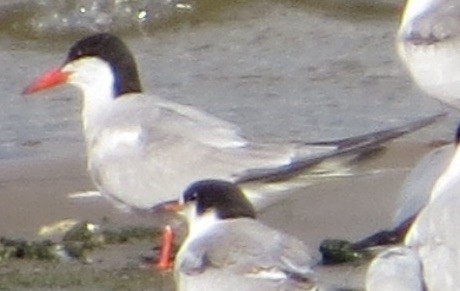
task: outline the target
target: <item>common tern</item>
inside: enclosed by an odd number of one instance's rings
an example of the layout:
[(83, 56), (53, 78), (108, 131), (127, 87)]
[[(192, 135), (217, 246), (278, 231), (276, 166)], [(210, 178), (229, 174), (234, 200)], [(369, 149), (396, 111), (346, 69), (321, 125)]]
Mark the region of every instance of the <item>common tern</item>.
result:
[[(432, 123), (438, 116), (424, 119), (395, 128), (330, 142), (307, 144), (296, 143), (278, 144), (264, 144), (252, 142), (242, 136), (237, 126), (192, 107), (175, 103), (157, 96), (143, 93), (138, 74), (136, 62), (126, 45), (118, 37), (105, 33), (88, 36), (78, 41), (72, 46), (62, 67), (44, 74), (25, 89), (23, 94), (29, 94), (65, 83), (78, 87), (83, 93), (83, 107), (81, 112), (89, 173), (99, 192), (124, 206), (146, 209), (163, 202), (178, 198), (182, 190), (195, 181), (206, 179), (222, 179), (253, 187), (255, 181), (269, 182), (286, 178), (302, 170), (313, 168), (325, 159), (348, 153), (355, 153), (371, 148), (384, 142)], [(246, 191), (257, 208), (267, 205), (268, 198), (260, 186), (256, 192)]]
[(315, 277), (312, 267), (318, 263), (318, 254), (305, 245), (302, 241), (267, 226), (257, 221), (255, 209), (235, 184), (219, 180), (203, 180), (193, 184), (184, 192), (180, 200), (180, 205), (188, 223), (189, 231), (177, 254), (174, 264), (174, 273), (178, 290), (185, 291), (199, 290), (203, 291), (214, 290), (228, 291), (261, 290), (312, 290), (316, 288)]
[[(380, 290), (392, 280), (394, 284), (401, 284), (401, 290), (458, 290), (460, 286), (460, 236), (458, 230), (458, 226), (460, 222), (460, 189), (460, 125), (456, 135), (455, 153), (451, 156), (450, 163), (446, 166), (433, 185), (430, 194), (424, 198), (426, 204), (417, 215), (405, 238), (403, 246), (388, 250), (376, 257), (368, 270), (367, 279), (369, 291)], [(401, 277), (404, 273), (411, 274), (410, 279)], [(391, 272), (396, 276), (387, 276)]]
[(397, 47), (400, 56), (418, 85), (431, 96), (460, 109), (460, 3), (456, 0), (408, 0), (404, 12), (397, 38)]

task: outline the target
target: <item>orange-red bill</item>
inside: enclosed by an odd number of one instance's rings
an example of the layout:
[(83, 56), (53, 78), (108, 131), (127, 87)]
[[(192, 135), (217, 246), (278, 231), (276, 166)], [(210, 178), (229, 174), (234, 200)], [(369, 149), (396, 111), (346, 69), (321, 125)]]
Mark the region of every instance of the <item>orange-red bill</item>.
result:
[(69, 74), (61, 71), (60, 69), (55, 69), (45, 73), (31, 83), (23, 92), (24, 95), (30, 94), (35, 92), (53, 87), (63, 83), (67, 81)]
[(184, 209), (184, 205), (182, 204), (178, 201), (171, 201), (167, 203), (164, 203), (162, 208), (170, 212), (180, 212)]
[(162, 271), (170, 270), (173, 266), (172, 255), (173, 249), (174, 233), (171, 226), (169, 225), (168, 225), (163, 228), (162, 242), (159, 261), (156, 264), (156, 268), (157, 268)]
[(163, 211), (177, 213), (182, 211), (184, 207), (178, 200), (170, 200), (172, 201), (167, 201), (156, 205), (152, 208), (151, 209), (152, 212), (165, 212)]

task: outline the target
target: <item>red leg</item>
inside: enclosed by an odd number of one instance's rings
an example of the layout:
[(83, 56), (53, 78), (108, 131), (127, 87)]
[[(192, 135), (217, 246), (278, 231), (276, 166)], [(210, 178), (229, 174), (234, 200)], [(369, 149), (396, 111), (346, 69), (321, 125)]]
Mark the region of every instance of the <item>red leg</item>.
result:
[(162, 271), (170, 270), (173, 266), (173, 261), (171, 260), (173, 248), (174, 233), (170, 225), (166, 225), (163, 231), (162, 240), (162, 244), (161, 248), (159, 261), (156, 264), (156, 268), (157, 268)]

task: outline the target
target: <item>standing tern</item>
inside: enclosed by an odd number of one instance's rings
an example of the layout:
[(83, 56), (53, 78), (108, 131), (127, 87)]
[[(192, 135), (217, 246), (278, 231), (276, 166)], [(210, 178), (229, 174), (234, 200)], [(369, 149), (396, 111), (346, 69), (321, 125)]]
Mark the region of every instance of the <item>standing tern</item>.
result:
[(397, 47), (400, 56), (418, 85), (426, 92), (432, 96), (456, 108), (460, 108), (460, 2), (456, 0), (408, 0), (404, 12), (397, 38)]
[[(46, 73), (32, 83), (23, 91), (25, 95), (66, 83), (79, 87), (83, 93), (82, 121), (87, 153), (87, 166), (91, 177), (99, 192), (124, 206), (146, 209), (163, 202), (179, 197), (182, 190), (195, 181), (206, 179), (222, 179), (253, 186), (255, 181), (269, 182), (291, 176), (301, 170), (312, 168), (327, 158), (366, 150), (384, 142), (432, 123), (437, 117), (430, 117), (400, 127), (336, 141), (310, 144), (291, 143), (281, 145), (253, 143), (242, 137), (237, 126), (191, 107), (175, 103), (154, 95), (148, 95), (142, 92), (135, 60), (125, 44), (118, 38), (110, 34), (102, 33), (83, 38), (72, 46), (64, 63), (60, 68)], [(261, 185), (255, 193), (247, 191), (250, 200), (259, 208), (267, 204), (268, 196), (260, 194)]]
[[(402, 286), (397, 290), (458, 290), (460, 286), (460, 235), (458, 231), (460, 220), (460, 125), (457, 129), (455, 151), (450, 161), (439, 176), (432, 187), (430, 195), (424, 198), (426, 204), (416, 217), (407, 234), (403, 246), (388, 250), (376, 257), (369, 268), (367, 276), (368, 291), (384, 290), (391, 280), (392, 284)], [(412, 274), (409, 276), (402, 276), (402, 274)], [(390, 272), (393, 276), (387, 276)]]
[(174, 274), (178, 290), (185, 291), (200, 290), (204, 291), (219, 290), (223, 291), (268, 290), (312, 290), (316, 288), (315, 277), (312, 267), (318, 263), (318, 254), (310, 249), (300, 240), (262, 224), (255, 219), (256, 213), (254, 208), (241, 191), (235, 184), (219, 180), (203, 180), (193, 184), (184, 192), (180, 200), (181, 211), (187, 219), (189, 231), (177, 254), (174, 264)]

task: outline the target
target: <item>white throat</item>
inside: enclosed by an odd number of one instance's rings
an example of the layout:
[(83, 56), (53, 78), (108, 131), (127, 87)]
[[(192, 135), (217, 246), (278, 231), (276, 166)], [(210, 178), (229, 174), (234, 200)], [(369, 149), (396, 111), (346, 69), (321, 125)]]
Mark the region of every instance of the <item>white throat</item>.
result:
[(218, 218), (215, 211), (209, 211), (199, 216), (196, 213), (196, 209), (195, 205), (191, 205), (187, 207), (186, 214), (189, 228), (188, 233), (187, 240), (192, 240), (199, 237), (217, 224), (223, 221)]
[(83, 93), (82, 122), (86, 138), (90, 139), (98, 123), (98, 121), (115, 100), (114, 93), (114, 83), (115, 79), (111, 67), (107, 62), (96, 57), (85, 57), (72, 62), (66, 65), (62, 70), (70, 73), (69, 83), (81, 89)]

